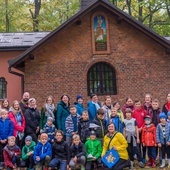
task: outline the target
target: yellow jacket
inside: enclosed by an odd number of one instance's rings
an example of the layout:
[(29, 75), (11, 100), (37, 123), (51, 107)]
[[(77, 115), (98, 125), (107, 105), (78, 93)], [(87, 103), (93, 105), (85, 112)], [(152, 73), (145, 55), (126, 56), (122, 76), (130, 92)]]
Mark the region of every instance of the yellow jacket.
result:
[[(109, 150), (114, 147), (115, 147), (118, 152), (118, 153), (120, 157), (121, 158), (127, 160), (128, 160), (128, 154), (127, 150), (128, 144), (126, 140), (122, 134), (118, 132), (117, 133), (112, 140), (110, 144)], [(105, 135), (104, 140), (103, 148), (102, 152), (102, 156), (106, 154), (104, 153), (106, 153), (108, 149), (108, 145), (111, 139), (108, 135)]]

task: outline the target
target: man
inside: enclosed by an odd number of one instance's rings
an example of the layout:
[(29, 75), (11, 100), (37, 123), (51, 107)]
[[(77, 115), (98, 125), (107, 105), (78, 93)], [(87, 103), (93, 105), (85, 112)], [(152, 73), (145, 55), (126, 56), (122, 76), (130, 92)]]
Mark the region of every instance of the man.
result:
[(22, 99), (19, 105), (20, 105), (23, 115), (24, 114), (26, 109), (28, 108), (28, 101), (30, 98), (30, 94), (27, 92), (26, 91), (23, 95)]

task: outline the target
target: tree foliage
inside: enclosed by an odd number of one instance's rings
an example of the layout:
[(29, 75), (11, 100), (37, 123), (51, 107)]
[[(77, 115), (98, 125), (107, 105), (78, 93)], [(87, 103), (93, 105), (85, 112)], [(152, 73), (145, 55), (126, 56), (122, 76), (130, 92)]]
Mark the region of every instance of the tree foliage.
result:
[[(67, 20), (76, 13), (79, 9), (80, 4), (80, 0), (0, 0), (0, 32), (15, 32), (38, 31), (51, 31)], [(170, 0), (110, 0), (111, 3), (130, 15), (139, 21), (155, 31), (161, 35), (166, 36), (170, 36)]]

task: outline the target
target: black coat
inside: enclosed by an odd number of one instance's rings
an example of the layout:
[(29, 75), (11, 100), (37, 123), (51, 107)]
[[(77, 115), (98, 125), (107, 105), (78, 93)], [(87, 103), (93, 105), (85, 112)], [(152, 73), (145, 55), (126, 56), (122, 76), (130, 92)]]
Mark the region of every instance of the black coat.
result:
[(77, 148), (74, 144), (70, 147), (71, 157), (72, 158), (76, 157), (74, 156), (78, 157), (85, 156), (86, 152), (84, 146), (84, 144), (80, 142)]
[(39, 126), (40, 122), (40, 115), (37, 109), (35, 108), (36, 109), (32, 108), (28, 108), (28, 110), (27, 108), (24, 114), (26, 122), (26, 126), (25, 130), (26, 134), (35, 133), (38, 126)]
[(70, 160), (70, 152), (68, 144), (64, 141), (62, 140), (63, 141), (59, 142), (56, 141), (53, 145), (52, 149), (53, 157), (63, 160), (66, 160), (68, 164)]

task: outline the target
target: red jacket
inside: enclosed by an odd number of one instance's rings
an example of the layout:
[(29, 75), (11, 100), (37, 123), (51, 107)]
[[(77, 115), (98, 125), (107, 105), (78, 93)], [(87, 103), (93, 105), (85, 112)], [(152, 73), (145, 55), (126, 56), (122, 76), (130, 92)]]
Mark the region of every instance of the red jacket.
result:
[(25, 117), (24, 117), (22, 113), (21, 115), (22, 119), (22, 123), (21, 126), (19, 125), (18, 124), (15, 116), (11, 110), (8, 114), (9, 119), (13, 122), (14, 126), (13, 136), (15, 136), (16, 137), (18, 132), (24, 132), (25, 128), (25, 123), (26, 125), (25, 121)]
[(136, 119), (137, 124), (138, 128), (142, 128), (140, 127), (144, 126), (145, 122), (144, 123), (144, 118), (147, 114), (147, 111), (143, 109), (143, 107), (140, 108), (142, 109), (135, 109), (132, 114), (132, 117)]
[(142, 143), (146, 145), (144, 146), (155, 146), (156, 144), (156, 128), (154, 124), (152, 124), (148, 127), (145, 125), (142, 129)]
[[(12, 155), (9, 155), (7, 151), (4, 149), (3, 150), (3, 154), (5, 167), (8, 167), (6, 166), (13, 168), (14, 164), (12, 162)], [(21, 155), (21, 149), (20, 151), (19, 146), (18, 148), (17, 146), (13, 152), (14, 154)]]

